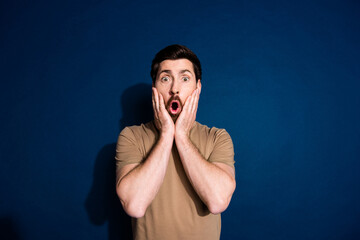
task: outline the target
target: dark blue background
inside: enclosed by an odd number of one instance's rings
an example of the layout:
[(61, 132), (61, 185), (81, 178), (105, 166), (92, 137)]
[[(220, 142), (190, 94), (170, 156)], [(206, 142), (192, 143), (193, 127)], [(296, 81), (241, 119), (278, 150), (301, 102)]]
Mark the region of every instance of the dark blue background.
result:
[(123, 127), (151, 119), (150, 63), (155, 53), (166, 45), (177, 43), (186, 45), (197, 53), (203, 65), (203, 86), (197, 119), (205, 125), (226, 128), (233, 138), (236, 156), (237, 187), (229, 208), (223, 215), (222, 239), (360, 239), (360, 112), (360, 65), (360, 3), (354, 0), (340, 1), (195, 1), (37, 1), (3, 0), (0, 4), (0, 76), (1, 80), (0, 173), (0, 239), (128, 239), (130, 227), (128, 219), (121, 209), (114, 192), (114, 149), (118, 134)]

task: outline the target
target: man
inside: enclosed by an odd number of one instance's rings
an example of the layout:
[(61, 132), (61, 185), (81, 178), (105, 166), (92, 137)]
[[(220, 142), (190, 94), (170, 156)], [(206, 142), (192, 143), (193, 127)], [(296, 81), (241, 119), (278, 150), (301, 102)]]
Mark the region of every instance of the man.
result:
[(195, 121), (199, 98), (201, 91), (201, 65), (197, 57), (190, 49), (180, 45), (171, 45), (158, 52), (152, 63), (151, 76), (153, 81), (152, 96), (152, 102), (154, 113), (154, 121), (138, 126), (127, 127), (120, 133), (116, 149), (117, 175), (117, 193), (124, 209), (132, 218), (134, 239), (179, 239), (183, 240), (198, 239), (204, 239), (208, 240), (220, 238), (221, 219), (220, 215), (228, 206), (235, 188), (234, 154), (232, 141), (229, 135), (224, 129), (210, 128)]

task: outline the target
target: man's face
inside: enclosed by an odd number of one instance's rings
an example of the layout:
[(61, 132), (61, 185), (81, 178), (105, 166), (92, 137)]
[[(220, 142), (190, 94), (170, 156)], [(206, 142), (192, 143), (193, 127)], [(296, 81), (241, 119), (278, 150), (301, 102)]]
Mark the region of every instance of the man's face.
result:
[(161, 62), (159, 68), (155, 82), (155, 87), (158, 91), (163, 96), (166, 109), (175, 122), (183, 108), (183, 106), (186, 100), (193, 92), (197, 88), (201, 91), (201, 86), (200, 79), (197, 83), (192, 62), (186, 59), (179, 59), (175, 60), (165, 60)]

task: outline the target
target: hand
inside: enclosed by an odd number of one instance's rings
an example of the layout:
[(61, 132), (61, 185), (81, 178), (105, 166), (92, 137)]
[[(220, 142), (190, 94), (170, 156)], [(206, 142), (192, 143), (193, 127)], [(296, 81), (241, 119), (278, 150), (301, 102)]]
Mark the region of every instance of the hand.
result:
[(186, 99), (183, 109), (178, 118), (175, 124), (175, 136), (189, 136), (189, 133), (195, 121), (198, 106), (199, 98), (199, 94), (200, 92), (198, 88)]
[(156, 127), (157, 127), (161, 134), (168, 134), (173, 136), (174, 134), (174, 130), (175, 128), (174, 123), (171, 117), (167, 111), (165, 107), (165, 102), (164, 104), (163, 96), (158, 92), (156, 88), (152, 87), (152, 101), (154, 113), (154, 119)]

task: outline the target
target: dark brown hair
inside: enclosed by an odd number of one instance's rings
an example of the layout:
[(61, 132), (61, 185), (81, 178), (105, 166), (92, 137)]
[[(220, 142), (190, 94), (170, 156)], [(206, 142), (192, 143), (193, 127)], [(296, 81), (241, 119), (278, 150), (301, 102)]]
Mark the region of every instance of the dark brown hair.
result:
[(194, 70), (196, 77), (196, 81), (198, 81), (202, 76), (201, 64), (197, 56), (188, 48), (182, 45), (176, 44), (174, 44), (166, 47), (158, 52), (155, 56), (152, 62), (151, 68), (151, 72), (150, 73), (153, 83), (155, 83), (159, 67), (161, 62), (165, 60), (187, 59), (192, 62)]

